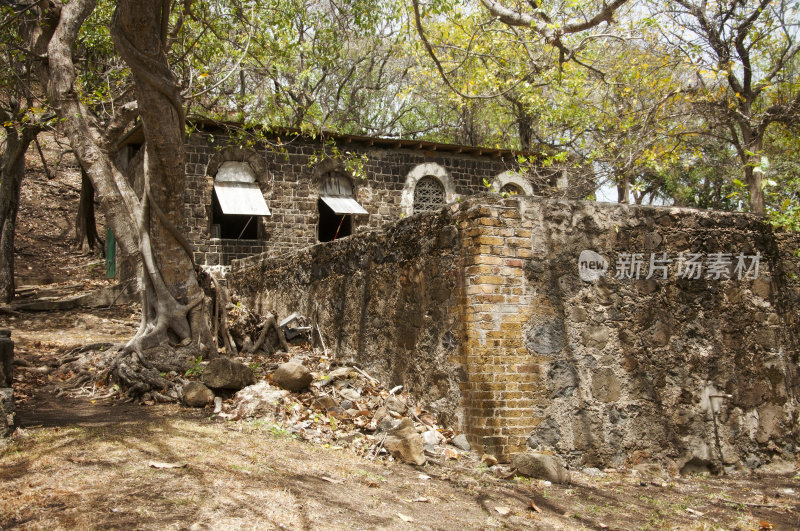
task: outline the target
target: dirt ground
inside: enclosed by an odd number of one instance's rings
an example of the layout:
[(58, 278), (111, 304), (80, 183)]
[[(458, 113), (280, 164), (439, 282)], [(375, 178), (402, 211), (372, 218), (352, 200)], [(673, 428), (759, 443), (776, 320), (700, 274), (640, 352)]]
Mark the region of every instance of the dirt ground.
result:
[(303, 442), (268, 421), (224, 421), (205, 410), (169, 405), (142, 406), (84, 396), (56, 398), (51, 392), (58, 379), (51, 370), (59, 355), (75, 345), (119, 341), (133, 332), (138, 309), (129, 306), (104, 310), (27, 313), (0, 317), (0, 327), (11, 327), (17, 355), (26, 366), (16, 367), (15, 388), (19, 396), (18, 432), (0, 448), (0, 529), (86, 529), (93, 528), (182, 529), (482, 529), (800, 529), (800, 476), (791, 463), (782, 470), (746, 472), (723, 476), (667, 477), (636, 470), (572, 471), (572, 484), (558, 485), (516, 476), (498, 478), (473, 455), (457, 460), (440, 459), (421, 467), (358, 457), (349, 450)]
[[(101, 250), (84, 252), (75, 245), (75, 219), (80, 196), (81, 178), (78, 164), (71, 153), (61, 154), (69, 149), (68, 145), (58, 143), (50, 133), (40, 135), (40, 143), (47, 165), (47, 172), (35, 147), (30, 148), (26, 158), (26, 173), (22, 183), (15, 241), (15, 274), (17, 287), (32, 285), (78, 283), (88, 287), (105, 284), (105, 266)], [(97, 212), (98, 230), (104, 238), (105, 230), (102, 214)]]
[[(556, 485), (513, 475), (504, 478), (480, 463), (478, 455), (470, 454), (456, 460), (441, 458), (422, 467), (362, 458), (345, 448), (299, 441), (284, 429), (265, 420), (231, 421), (212, 415), (211, 409), (190, 409), (172, 405), (145, 406), (98, 398), (108, 389), (89, 389), (72, 398), (53, 395), (59, 380), (54, 368), (65, 351), (88, 344), (122, 342), (134, 333), (140, 309), (131, 305), (106, 309), (0, 314), (0, 327), (11, 328), (18, 365), (14, 383), (19, 428), (10, 439), (0, 440), (0, 529), (440, 529), (800, 529), (800, 476), (794, 462), (776, 469), (714, 477), (705, 476), (671, 477), (648, 469), (572, 470), (572, 484)], [(49, 284), (83, 291), (107, 284), (101, 255), (76, 251), (72, 241), (81, 175), (68, 155), (57, 168), (53, 162), (61, 148), (50, 138), (44, 146), (52, 179), (48, 178), (35, 150), (30, 155), (22, 195), (17, 242), (18, 286)]]

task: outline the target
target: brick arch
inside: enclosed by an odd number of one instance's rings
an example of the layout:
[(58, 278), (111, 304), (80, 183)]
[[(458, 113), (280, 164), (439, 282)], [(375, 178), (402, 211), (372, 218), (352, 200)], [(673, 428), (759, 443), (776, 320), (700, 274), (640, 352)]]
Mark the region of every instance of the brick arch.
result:
[(252, 169), (258, 183), (263, 185), (269, 183), (269, 172), (267, 164), (263, 157), (254, 151), (236, 147), (229, 147), (217, 152), (211, 156), (206, 171), (206, 175), (213, 178), (217, 173), (221, 165), (225, 162), (231, 161), (248, 163)]
[(456, 200), (458, 196), (455, 192), (455, 186), (452, 178), (445, 168), (435, 163), (424, 163), (416, 166), (408, 173), (402, 193), (401, 200), (401, 210), (405, 216), (409, 216), (413, 215), (414, 193), (417, 183), (424, 177), (432, 177), (436, 179), (443, 185), (445, 193), (445, 202), (450, 203)]
[(318, 190), (323, 184), (323, 180), (326, 175), (330, 173), (338, 173), (349, 179), (351, 185), (353, 190), (353, 197), (356, 197), (356, 195), (358, 184), (351, 174), (346, 169), (343, 163), (339, 160), (331, 158), (326, 158), (315, 165), (311, 172), (311, 181)]
[(518, 186), (523, 191), (524, 195), (529, 196), (534, 195), (531, 183), (521, 175), (513, 171), (506, 171), (496, 176), (492, 184), (492, 192), (499, 193), (504, 185), (511, 184)]

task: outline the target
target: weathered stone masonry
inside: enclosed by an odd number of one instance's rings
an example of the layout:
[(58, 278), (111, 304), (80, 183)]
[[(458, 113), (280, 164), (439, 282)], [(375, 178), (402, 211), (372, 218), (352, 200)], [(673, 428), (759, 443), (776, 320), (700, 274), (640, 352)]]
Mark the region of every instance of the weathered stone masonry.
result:
[[(209, 140), (214, 135), (197, 133), (188, 139), (187, 188), (186, 192), (187, 232), (189, 239), (197, 249), (195, 259), (198, 264), (210, 266), (230, 264), (231, 260), (265, 252), (273, 256), (317, 243), (318, 200), (321, 174), (326, 170), (342, 170), (341, 162), (324, 156), (324, 144), (318, 139), (295, 137), (281, 145), (251, 149), (219, 146), (219, 133), (214, 143)], [(366, 216), (353, 216), (354, 229), (376, 228), (411, 214), (408, 202), (413, 189), (407, 191), (409, 174), (422, 170), (420, 176), (430, 174), (440, 178), (450, 200), (487, 191), (484, 182), (494, 183), (500, 175), (519, 168), (511, 151), (494, 150), (463, 152), (442, 152), (443, 146), (425, 149), (427, 144), (395, 141), (395, 145), (376, 139), (362, 139), (358, 142), (345, 143), (340, 139), (340, 152), (348, 151), (351, 157), (367, 156), (364, 168), (366, 179), (353, 179), (355, 199), (370, 213)], [(254, 168), (261, 189), (273, 215), (259, 220), (262, 237), (256, 240), (237, 240), (210, 238), (213, 177), (221, 163), (227, 160), (247, 161)], [(586, 193), (586, 190), (573, 190), (574, 193)], [(545, 194), (549, 190), (536, 190)]]
[[(577, 174), (568, 176), (565, 168), (540, 168), (535, 175), (520, 176), (515, 151), (411, 141), (349, 136), (326, 135), (324, 139), (284, 131), (266, 134), (267, 142), (247, 148), (238, 147), (230, 138), (230, 130), (211, 124), (197, 124), (199, 130), (186, 139), (185, 233), (195, 249), (195, 263), (216, 270), (228, 265), (232, 260), (263, 253), (274, 256), (318, 243), (319, 205), (322, 181), (327, 172), (340, 173), (353, 184), (353, 197), (369, 214), (352, 216), (352, 228), (354, 232), (376, 228), (412, 214), (415, 185), (422, 177), (433, 177), (442, 185), (446, 202), (485, 191), (487, 183), (498, 190), (504, 185), (515, 186), (520, 193), (582, 197), (593, 190), (592, 179)], [(245, 163), (253, 171), (257, 184), (271, 211), (271, 216), (254, 218), (253, 222), (257, 227), (257, 238), (241, 239), (221, 237), (213, 234), (212, 227), (215, 223), (212, 206), (215, 177), (222, 164), (231, 161)], [(129, 172), (132, 182), (141, 187), (141, 132), (136, 130), (120, 146), (118, 163)], [(346, 170), (345, 159), (359, 160), (366, 155), (363, 165), (363, 178), (356, 178)]]
[[(359, 363), (389, 383), (406, 385), (442, 416), (457, 424), (476, 447), (505, 459), (528, 446), (557, 452), (573, 464), (611, 465), (638, 459), (659, 459), (677, 467), (753, 466), (797, 451), (799, 258), (800, 237), (774, 233), (751, 216), (682, 209), (639, 207), (525, 198), (502, 200), (483, 195), (429, 215), (414, 216), (386, 229), (328, 244), (321, 244), (279, 259), (253, 258), (236, 263), (231, 280), (236, 291), (261, 311), (300, 312), (316, 320), (337, 357)], [(737, 277), (733, 261), (721, 278), (680, 278), (677, 257), (694, 253), (708, 266), (714, 253), (761, 255), (759, 278)], [(649, 279), (646, 263), (639, 278), (618, 278), (617, 261), (631, 253), (674, 260)], [(578, 276), (578, 257), (584, 249), (597, 252), (609, 261), (608, 273), (591, 283)]]

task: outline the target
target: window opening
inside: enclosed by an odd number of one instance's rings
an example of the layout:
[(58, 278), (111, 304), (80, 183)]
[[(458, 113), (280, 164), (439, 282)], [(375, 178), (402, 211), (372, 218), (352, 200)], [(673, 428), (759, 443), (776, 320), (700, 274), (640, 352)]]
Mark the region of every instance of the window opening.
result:
[(500, 191), (501, 195), (505, 194), (506, 195), (524, 195), (523, 191), (518, 185), (511, 183), (507, 183), (502, 187)]
[(428, 212), (438, 210), (446, 204), (444, 187), (439, 180), (431, 176), (425, 176), (417, 182), (414, 192), (413, 213)]
[(318, 200), (318, 207), (319, 217), (317, 234), (320, 242), (332, 241), (352, 234), (353, 224), (353, 215), (363, 215), (368, 213), (353, 197), (354, 192), (351, 180), (341, 172), (332, 171), (323, 174), (320, 189), (320, 196)]
[(259, 239), (259, 228), (258, 217), (271, 215), (250, 165), (244, 162), (227, 161), (221, 165), (216, 175), (212, 200), (212, 237), (217, 237), (225, 239)]
[(352, 234), (352, 216), (345, 214), (336, 214), (322, 199), (318, 199), (319, 220), (318, 229), (318, 238), (320, 242), (326, 242), (335, 240)]

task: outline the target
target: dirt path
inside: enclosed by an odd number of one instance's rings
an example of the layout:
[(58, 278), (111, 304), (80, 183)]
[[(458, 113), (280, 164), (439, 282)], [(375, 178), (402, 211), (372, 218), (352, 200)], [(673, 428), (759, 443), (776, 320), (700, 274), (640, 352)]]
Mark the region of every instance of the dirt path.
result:
[[(383, 528), (470, 529), (500, 526), (495, 506), (516, 507), (518, 515), (509, 515), (511, 526), (521, 529), (536, 524), (539, 517), (524, 508), (530, 497), (529, 485), (502, 490), (481, 488), (478, 481), (470, 478), (448, 481), (448, 470), (369, 462), (346, 452), (303, 444), (265, 423), (220, 423), (207, 419), (208, 412), (183, 410), (173, 406), (122, 406), (104, 401), (54, 399), (36, 396), (20, 412), (22, 431), (0, 455), (0, 479), (3, 485), (0, 503), (0, 528), (151, 528), (202, 529), (206, 528), (367, 529)], [(178, 468), (152, 468), (152, 461), (182, 466)]]
[[(496, 479), (472, 460), (419, 467), (361, 459), (347, 451), (301, 443), (267, 421), (228, 422), (211, 419), (210, 410), (189, 410), (175, 406), (141, 406), (102, 400), (57, 398), (39, 392), (19, 411), (22, 428), (0, 453), (0, 528), (94, 529), (103, 528), (174, 529), (575, 529), (795, 529), (800, 527), (800, 500), (791, 491), (800, 491), (798, 477), (792, 473), (670, 479), (662, 485), (622, 471), (595, 476), (574, 472), (572, 485), (552, 485), (524, 478)], [(177, 468), (153, 468), (153, 462), (181, 466)], [(542, 512), (530, 510), (531, 499)]]

